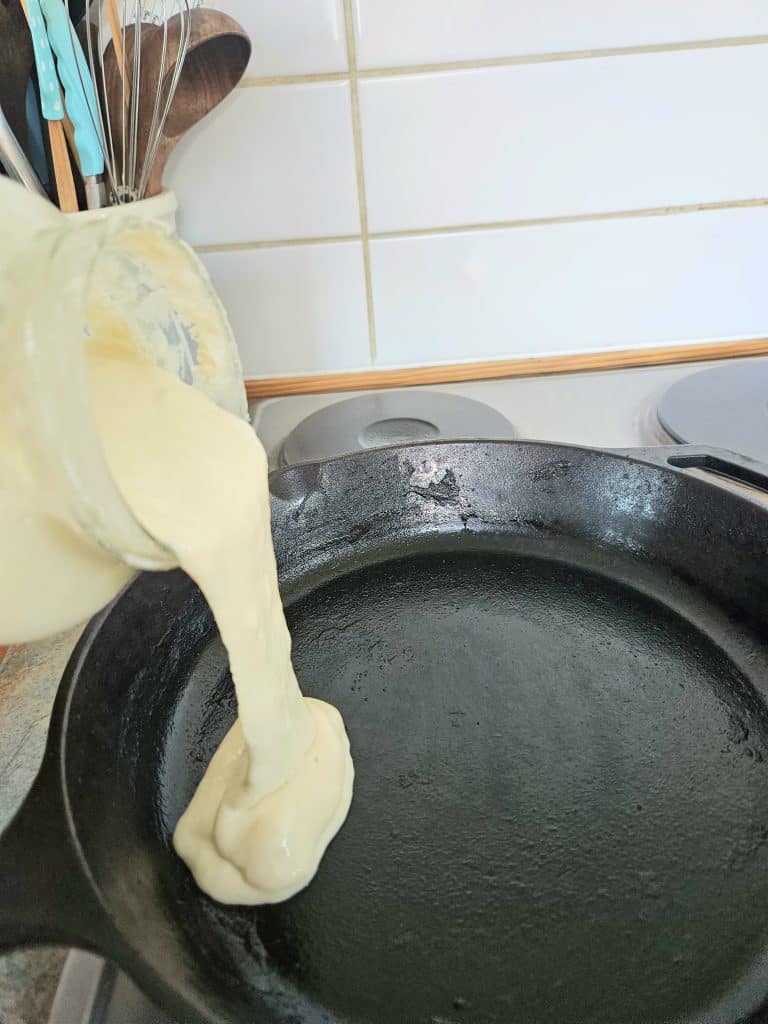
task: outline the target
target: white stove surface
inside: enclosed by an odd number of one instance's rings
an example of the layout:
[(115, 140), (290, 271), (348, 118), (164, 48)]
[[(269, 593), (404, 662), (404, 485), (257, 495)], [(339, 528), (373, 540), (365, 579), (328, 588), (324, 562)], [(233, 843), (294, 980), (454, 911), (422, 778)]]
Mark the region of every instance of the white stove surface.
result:
[[(711, 361), (677, 365), (440, 385), (419, 390), (453, 393), (486, 403), (507, 418), (521, 438), (570, 443), (588, 446), (617, 448), (659, 444), (668, 440), (656, 421), (655, 406), (664, 391), (677, 380), (717, 364)], [(254, 402), (251, 407), (253, 423), (274, 467), (282, 441), (305, 417), (322, 408), (361, 392), (328, 394), (267, 399)]]

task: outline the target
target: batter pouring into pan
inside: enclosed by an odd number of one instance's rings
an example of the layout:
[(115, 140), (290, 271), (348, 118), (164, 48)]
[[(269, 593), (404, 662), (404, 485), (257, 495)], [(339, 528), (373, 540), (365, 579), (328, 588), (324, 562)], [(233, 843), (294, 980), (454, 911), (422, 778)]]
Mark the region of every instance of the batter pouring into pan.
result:
[(281, 604), (271, 535), (266, 456), (249, 424), (218, 408), (209, 398), (162, 370), (129, 355), (102, 352), (95, 343), (88, 358), (101, 438), (114, 476), (129, 506), (145, 528), (177, 555), (180, 564), (199, 585), (211, 607), (228, 652), (240, 715), (218, 750), (174, 835), (175, 847), (207, 894), (224, 903), (256, 904), (283, 901), (307, 885), (314, 876), (325, 849), (346, 818), (351, 800), (353, 769), (344, 723), (336, 709), (324, 702), (302, 696), (291, 663), (291, 643)]

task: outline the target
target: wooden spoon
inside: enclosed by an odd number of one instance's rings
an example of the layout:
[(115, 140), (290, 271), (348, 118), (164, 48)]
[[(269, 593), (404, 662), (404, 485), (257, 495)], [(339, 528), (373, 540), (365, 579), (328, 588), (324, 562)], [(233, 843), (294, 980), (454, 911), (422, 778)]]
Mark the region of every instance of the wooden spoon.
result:
[[(251, 44), (247, 33), (233, 18), (217, 10), (194, 8), (190, 13), (190, 39), (176, 90), (149, 175), (146, 193), (147, 197), (159, 194), (168, 157), (183, 135), (229, 95), (243, 76), (251, 55)], [(142, 27), (137, 167), (141, 168), (144, 162), (158, 81), (158, 67), (162, 54), (162, 30), (151, 24)], [(115, 143), (119, 143), (121, 111), (124, 106), (124, 86), (112, 43), (104, 54), (104, 74)], [(169, 19), (166, 60), (162, 78), (163, 95), (167, 95), (178, 49), (179, 18)], [(125, 63), (131, 69), (134, 46), (134, 26), (127, 26), (125, 34)]]

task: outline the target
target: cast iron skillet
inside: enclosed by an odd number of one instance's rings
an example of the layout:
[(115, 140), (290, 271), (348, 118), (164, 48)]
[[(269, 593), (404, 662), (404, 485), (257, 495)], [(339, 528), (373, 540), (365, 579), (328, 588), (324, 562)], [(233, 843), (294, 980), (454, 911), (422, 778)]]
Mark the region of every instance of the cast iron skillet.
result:
[(0, 842), (0, 946), (52, 941), (98, 949), (121, 966), (178, 1022), (433, 1024), (736, 1022), (756, 1013), (768, 994), (768, 558), (768, 512), (756, 502), (683, 470), (703, 467), (768, 490), (768, 478), (750, 460), (686, 448), (621, 453), (524, 442), (469, 442), (394, 448), (282, 471), (272, 477), (274, 535), (299, 677), (306, 692), (334, 701), (345, 716), (357, 765), (356, 791), (349, 818), (309, 889), (280, 907), (222, 908), (201, 894), (170, 846), (171, 831), (235, 711), (226, 657), (204, 599), (182, 572), (142, 576), (89, 625), (64, 675), (44, 763), (31, 794)]

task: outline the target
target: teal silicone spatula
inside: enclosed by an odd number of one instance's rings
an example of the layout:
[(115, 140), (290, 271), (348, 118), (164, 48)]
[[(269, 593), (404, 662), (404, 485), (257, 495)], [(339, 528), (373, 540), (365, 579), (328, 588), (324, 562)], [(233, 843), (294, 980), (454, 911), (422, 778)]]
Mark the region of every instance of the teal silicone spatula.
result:
[[(87, 63), (69, 16), (68, 8), (64, 0), (32, 0), (38, 3), (45, 21), (48, 41), (56, 59), (56, 66), (63, 90), (65, 108), (74, 130), (74, 141), (85, 186), (86, 200), (89, 210), (106, 205), (106, 191), (104, 183), (104, 157), (100, 132), (100, 114), (95, 90)], [(55, 93), (58, 98), (59, 92), (57, 87)], [(30, 4), (30, 21), (32, 13)]]
[(36, 67), (40, 94), (40, 109), (48, 127), (48, 136), (57, 197), (61, 210), (66, 213), (76, 212), (79, 207), (63, 125), (64, 109), (53, 57), (48, 41), (45, 23), (37, 0), (20, 0), (20, 5), (29, 26), (28, 34)]

